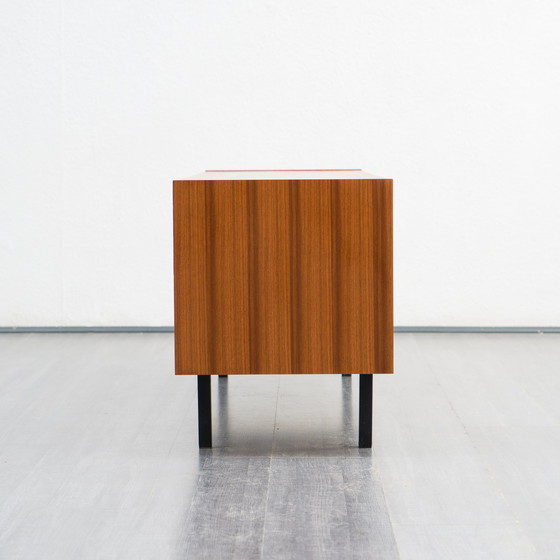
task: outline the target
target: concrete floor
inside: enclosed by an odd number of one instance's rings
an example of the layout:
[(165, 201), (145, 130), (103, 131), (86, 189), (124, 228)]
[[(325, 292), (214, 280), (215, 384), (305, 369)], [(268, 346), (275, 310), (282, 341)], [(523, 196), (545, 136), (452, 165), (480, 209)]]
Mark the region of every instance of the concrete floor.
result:
[(199, 452), (196, 439), (196, 378), (173, 376), (173, 342), (171, 334), (6, 334), (0, 336), (0, 559), (111, 559), (284, 558), (469, 559), (560, 559), (560, 335), (514, 334), (396, 334), (396, 375), (375, 377), (374, 452), (357, 449), (358, 376), (231, 376), (227, 379), (213, 378), (214, 449)]

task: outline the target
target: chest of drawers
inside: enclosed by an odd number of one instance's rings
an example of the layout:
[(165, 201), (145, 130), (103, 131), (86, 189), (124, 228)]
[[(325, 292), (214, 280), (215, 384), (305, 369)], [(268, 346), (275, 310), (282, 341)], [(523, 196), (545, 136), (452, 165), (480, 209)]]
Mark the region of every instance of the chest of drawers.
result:
[(174, 209), (175, 349), (176, 375), (199, 375), (199, 396), (206, 393), (209, 401), (209, 375), (266, 374), (358, 374), (365, 376), (393, 372), (392, 180), (375, 177), (360, 170), (302, 170), (296, 171), (208, 171), (186, 180), (173, 181)]

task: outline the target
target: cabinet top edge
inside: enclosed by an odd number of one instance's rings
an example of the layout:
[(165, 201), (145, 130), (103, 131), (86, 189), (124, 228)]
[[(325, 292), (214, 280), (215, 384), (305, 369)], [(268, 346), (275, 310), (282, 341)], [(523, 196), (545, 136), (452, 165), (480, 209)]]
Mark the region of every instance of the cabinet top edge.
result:
[(385, 177), (376, 176), (359, 169), (294, 169), (290, 170), (207, 170), (204, 172), (185, 179), (181, 179), (181, 181), (233, 181), (238, 180), (242, 181), (251, 180), (308, 180), (343, 179), (385, 179)]

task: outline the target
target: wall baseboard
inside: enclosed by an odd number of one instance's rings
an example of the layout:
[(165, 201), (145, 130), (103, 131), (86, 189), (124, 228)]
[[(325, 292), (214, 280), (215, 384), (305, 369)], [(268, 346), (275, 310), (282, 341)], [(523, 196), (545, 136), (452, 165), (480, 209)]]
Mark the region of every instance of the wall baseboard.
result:
[(492, 334), (505, 333), (533, 333), (537, 334), (550, 333), (560, 333), (560, 327), (543, 327), (539, 326), (519, 327), (509, 327), (505, 326), (497, 327), (480, 327), (458, 326), (396, 326), (394, 329), (395, 332), (406, 333), (488, 333)]
[[(34, 327), (0, 327), (0, 333), (172, 333), (174, 329), (170, 326), (105, 326), (101, 327), (85, 326), (70, 326), (58, 327), (54, 326)], [(560, 333), (560, 327), (541, 327), (537, 326), (525, 327), (480, 327), (458, 326), (395, 326), (394, 333), (487, 333), (491, 334), (504, 333), (533, 333), (537, 334), (552, 333)]]
[(62, 327), (52, 326), (46, 326), (42, 327), (0, 327), (0, 333), (173, 333), (173, 326), (105, 326), (101, 327), (89, 326), (66, 326)]

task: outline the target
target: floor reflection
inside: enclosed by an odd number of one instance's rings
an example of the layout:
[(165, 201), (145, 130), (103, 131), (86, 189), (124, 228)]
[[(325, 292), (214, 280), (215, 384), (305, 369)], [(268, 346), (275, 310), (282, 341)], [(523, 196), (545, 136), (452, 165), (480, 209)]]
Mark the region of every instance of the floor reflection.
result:
[(214, 413), (217, 417), (218, 427), (218, 434), (229, 434), (229, 401), (228, 397), (229, 379), (228, 377), (218, 377), (218, 408), (214, 407)]
[(326, 376), (289, 376), (237, 377), (213, 379), (214, 401), (214, 448), (200, 451), (198, 483), (178, 545), (178, 558), (399, 558), (372, 450), (360, 450), (357, 446), (357, 390), (352, 391), (358, 377)]
[(213, 380), (214, 451), (227, 455), (300, 454), (306, 456), (371, 456), (371, 450), (357, 448), (358, 376), (232, 376)]
[(398, 559), (395, 541), (378, 473), (370, 457), (350, 457), (228, 456), (214, 450), (207, 450), (200, 453), (201, 469), (197, 487), (179, 544), (179, 558), (361, 558)]

